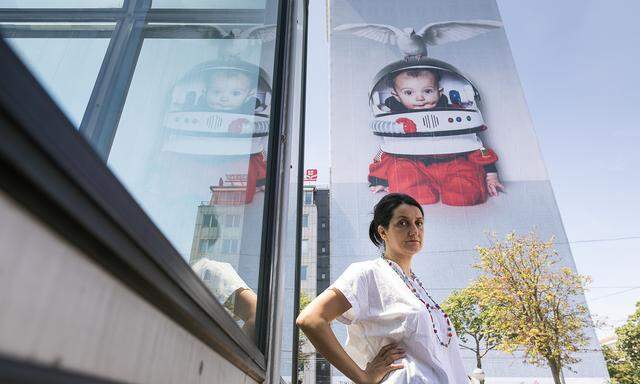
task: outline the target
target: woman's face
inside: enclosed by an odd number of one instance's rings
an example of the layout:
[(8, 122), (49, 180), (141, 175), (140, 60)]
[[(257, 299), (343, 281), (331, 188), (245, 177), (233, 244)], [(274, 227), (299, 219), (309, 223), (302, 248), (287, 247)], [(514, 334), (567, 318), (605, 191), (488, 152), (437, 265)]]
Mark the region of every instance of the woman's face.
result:
[(396, 208), (390, 221), (388, 229), (378, 225), (378, 231), (385, 242), (385, 246), (388, 253), (395, 255), (404, 255), (411, 256), (422, 249), (424, 232), (423, 227), (423, 216), (421, 212), (417, 207), (403, 203)]

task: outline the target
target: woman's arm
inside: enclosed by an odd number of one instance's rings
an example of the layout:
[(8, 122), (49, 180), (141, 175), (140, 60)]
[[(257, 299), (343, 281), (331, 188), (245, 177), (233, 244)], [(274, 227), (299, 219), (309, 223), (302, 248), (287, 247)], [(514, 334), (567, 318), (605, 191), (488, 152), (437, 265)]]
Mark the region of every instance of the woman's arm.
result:
[(297, 324), (317, 350), (334, 366), (349, 378), (356, 383), (379, 383), (390, 371), (402, 368), (403, 364), (392, 364), (395, 360), (404, 357), (404, 351), (395, 344), (391, 344), (383, 347), (375, 358), (367, 366), (365, 370), (360, 369), (346, 352), (337, 339), (330, 326), (332, 321), (351, 308), (351, 304), (339, 290), (327, 289), (310, 303), (300, 314), (296, 320)]
[(252, 340), (255, 338), (255, 322), (257, 303), (257, 296), (251, 289), (238, 289), (235, 294), (236, 296), (234, 310), (234, 314), (244, 321), (242, 329)]

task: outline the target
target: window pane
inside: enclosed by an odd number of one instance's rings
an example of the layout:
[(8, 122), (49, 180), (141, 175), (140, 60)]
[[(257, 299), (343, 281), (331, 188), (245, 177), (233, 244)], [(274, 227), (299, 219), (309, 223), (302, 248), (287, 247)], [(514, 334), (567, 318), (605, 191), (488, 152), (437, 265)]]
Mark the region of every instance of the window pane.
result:
[[(274, 39), (223, 39), (232, 26), (195, 25), (148, 25), (108, 159), (110, 167), (182, 256), (201, 277), (207, 269), (213, 277), (204, 283), (250, 335), (254, 332), (247, 325), (245, 313), (254, 316), (258, 293), (262, 224), (270, 114)], [(205, 253), (199, 245), (204, 238), (211, 242)], [(253, 310), (239, 310), (238, 305), (254, 305)], [(237, 31), (260, 26), (233, 26)], [(275, 26), (265, 26), (264, 30), (275, 34)]]
[(47, 0), (0, 0), (0, 8), (102, 8), (106, 7), (113, 8), (119, 8), (123, 6), (123, 0)]
[[(0, 30), (10, 46), (67, 116), (77, 129), (80, 125), (109, 43), (109, 37), (75, 37), (85, 33), (110, 33), (115, 25), (95, 24), (79, 24), (71, 25), (51, 24), (47, 25), (1, 24)], [(46, 36), (55, 33), (59, 33), (67, 31), (74, 37), (51, 38)], [(26, 33), (33, 33), (42, 37), (15, 37)]]
[(152, 8), (188, 8), (211, 9), (264, 9), (266, 1), (264, 0), (219, 0), (215, 1), (207, 0), (155, 0), (153, 3)]
[(307, 228), (309, 225), (309, 216), (308, 214), (304, 214), (302, 218), (302, 226), (303, 228)]
[(304, 194), (304, 204), (309, 205), (313, 204), (313, 192), (311, 191), (305, 191)]

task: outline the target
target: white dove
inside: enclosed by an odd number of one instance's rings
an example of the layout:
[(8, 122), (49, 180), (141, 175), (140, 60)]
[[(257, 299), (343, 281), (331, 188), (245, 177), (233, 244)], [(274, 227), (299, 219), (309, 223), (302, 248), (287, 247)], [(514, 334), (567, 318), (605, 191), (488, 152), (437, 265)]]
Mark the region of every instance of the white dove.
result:
[(215, 27), (225, 39), (234, 39), (233, 43), (225, 46), (221, 52), (221, 56), (226, 59), (234, 59), (242, 56), (248, 48), (259, 40), (263, 43), (265, 43), (276, 39), (276, 24), (271, 24), (269, 25), (262, 25), (253, 27), (243, 30), (237, 29), (233, 29), (227, 32), (219, 27)]
[(467, 21), (454, 21), (438, 22), (427, 24), (417, 32), (412, 28), (401, 29), (390, 25), (359, 23), (361, 24), (344, 24), (335, 28), (336, 31), (350, 31), (355, 35), (373, 40), (384, 44), (397, 45), (406, 60), (415, 57), (420, 58), (427, 55), (427, 45), (440, 45), (452, 42), (465, 40), (501, 27), (502, 23), (498, 21), (486, 20), (471, 20)]

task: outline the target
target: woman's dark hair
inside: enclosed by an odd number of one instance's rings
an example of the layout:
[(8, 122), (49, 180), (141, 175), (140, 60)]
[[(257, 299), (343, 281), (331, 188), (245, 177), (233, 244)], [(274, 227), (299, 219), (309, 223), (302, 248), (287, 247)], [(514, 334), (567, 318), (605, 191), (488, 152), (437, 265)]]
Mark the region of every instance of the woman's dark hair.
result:
[(411, 205), (417, 207), (424, 216), (424, 211), (418, 202), (413, 198), (406, 194), (396, 193), (392, 193), (385, 196), (375, 205), (373, 214), (374, 214), (373, 220), (371, 221), (369, 229), (369, 236), (374, 245), (379, 246), (383, 244), (384, 242), (377, 230), (378, 226), (388, 227), (394, 211), (399, 205), (404, 204)]

